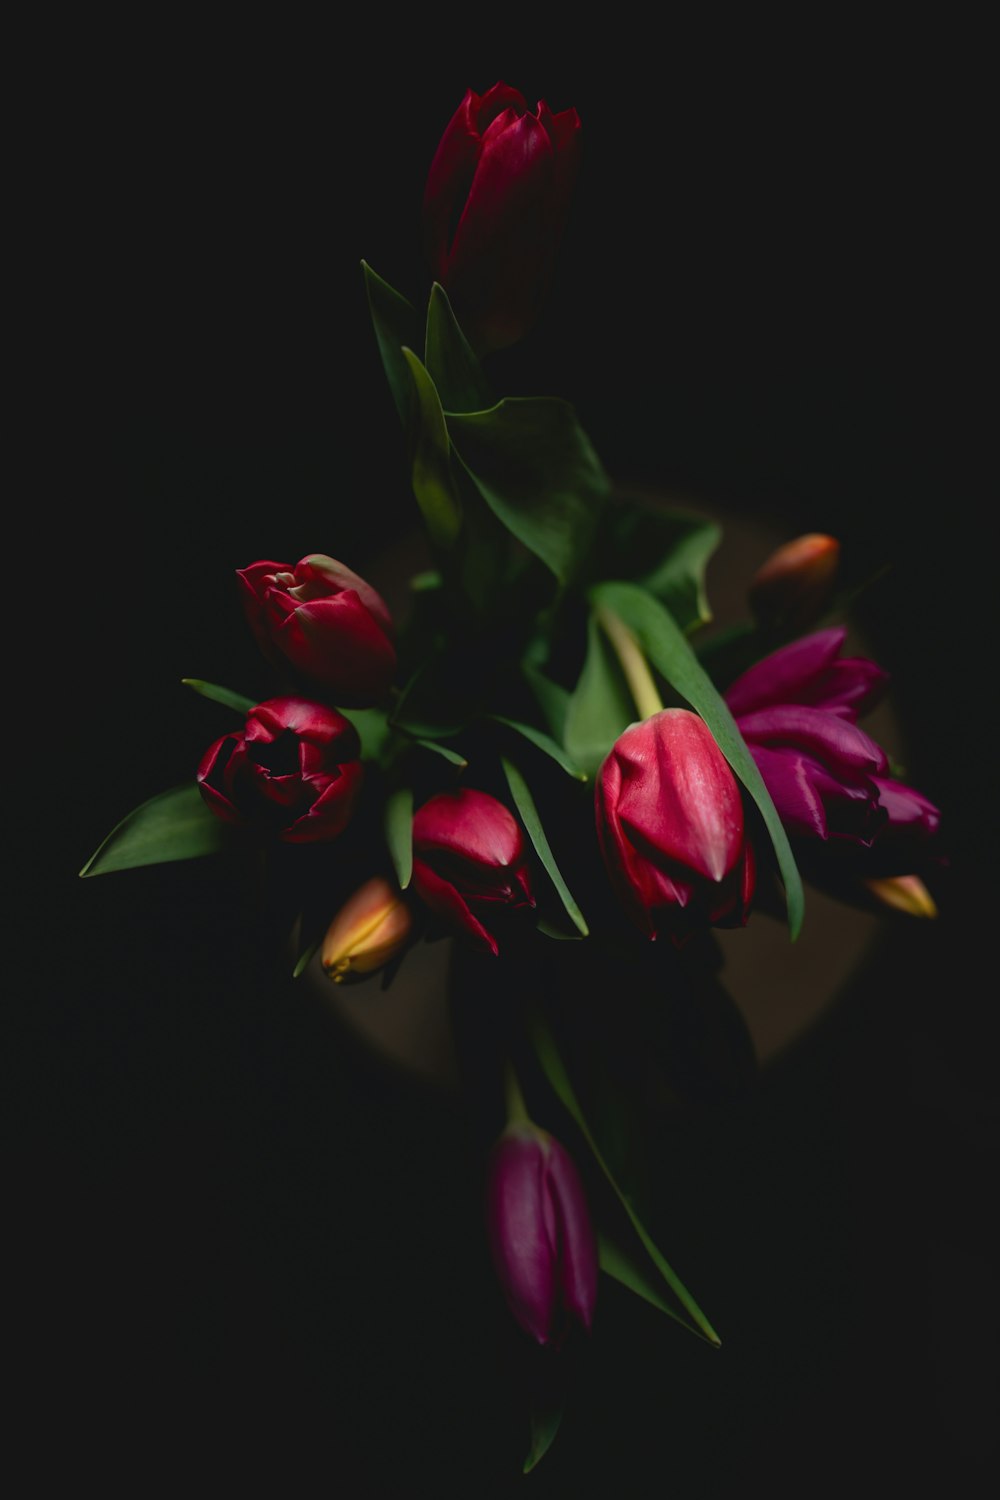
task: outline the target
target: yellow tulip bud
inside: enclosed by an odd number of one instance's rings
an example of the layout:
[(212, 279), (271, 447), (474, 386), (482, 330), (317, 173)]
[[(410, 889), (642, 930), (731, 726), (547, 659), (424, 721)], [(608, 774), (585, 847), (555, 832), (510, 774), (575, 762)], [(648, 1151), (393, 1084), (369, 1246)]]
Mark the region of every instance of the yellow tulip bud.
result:
[(375, 876), (363, 884), (347, 901), (330, 923), (321, 946), (320, 955), (323, 968), (333, 983), (341, 983), (346, 979), (363, 977), (383, 967), (400, 952), (409, 939), (413, 925), (412, 915), (400, 889), (382, 876)]
[(922, 880), (916, 875), (900, 876), (866, 880), (865, 885), (876, 900), (886, 906), (916, 917), (933, 918), (937, 916), (937, 907)]

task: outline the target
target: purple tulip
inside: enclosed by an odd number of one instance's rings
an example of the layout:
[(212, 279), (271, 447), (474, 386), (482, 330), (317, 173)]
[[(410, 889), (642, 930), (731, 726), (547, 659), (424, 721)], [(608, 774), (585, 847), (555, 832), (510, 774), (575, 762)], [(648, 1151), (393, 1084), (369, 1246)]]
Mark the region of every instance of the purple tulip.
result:
[(426, 183), (423, 209), (427, 253), (434, 275), (446, 289), (466, 336), (480, 354), (516, 343), (534, 323), (551, 279), (578, 166), (580, 121), (575, 108), (553, 114), (541, 100), (532, 114), (521, 92), (499, 81), (482, 96), (469, 89), (448, 125), (434, 155)]
[(488, 1235), (494, 1266), (510, 1310), (521, 1327), (541, 1345), (561, 1346), (575, 1321), (590, 1331), (597, 1296), (598, 1262), (596, 1239), (582, 1182), (575, 1164), (566, 1149), (548, 1133), (527, 1120), (509, 1124), (492, 1149), (487, 1188)]
[(760, 660), (730, 685), (725, 696), (789, 836), (805, 842), (828, 844), (831, 852), (874, 851), (864, 859), (866, 871), (880, 870), (887, 859), (894, 868), (883, 873), (905, 873), (908, 856), (938, 830), (939, 810), (922, 794), (889, 776), (887, 754), (855, 721), (885, 693), (889, 674), (868, 658), (839, 656), (847, 633), (844, 627), (832, 627), (802, 638)]
[(348, 720), (329, 706), (293, 697), (279, 697), (258, 704), (248, 712), (243, 730), (221, 737), (204, 752), (195, 777), (205, 802), (216, 815), (228, 823), (254, 827), (288, 843), (320, 842), (336, 838), (347, 825), (363, 779), (358, 734)]
[(699, 927), (745, 925), (755, 885), (755, 860), (745, 832), (742, 793), (734, 775), (705, 721), (689, 710), (671, 707), (625, 729), (604, 761), (596, 778), (595, 805), (599, 843), (610, 881), (638, 926), (653, 940), (663, 930), (678, 942)]
[(247, 621), (264, 655), (270, 660), (284, 659), (305, 677), (329, 690), (345, 707), (375, 704), (389, 689), (396, 667), (392, 617), (383, 599), (371, 585), (341, 562), (320, 553), (303, 557), (295, 566), (263, 560), (237, 571)]
[(437, 794), (424, 803), (414, 815), (412, 828), (413, 886), (425, 903), (454, 928), (472, 937), (477, 944), (497, 955), (500, 947), (492, 928), (506, 910), (535, 906), (526, 864), (526, 849), (520, 825), (504, 804), (483, 791), (466, 787)]

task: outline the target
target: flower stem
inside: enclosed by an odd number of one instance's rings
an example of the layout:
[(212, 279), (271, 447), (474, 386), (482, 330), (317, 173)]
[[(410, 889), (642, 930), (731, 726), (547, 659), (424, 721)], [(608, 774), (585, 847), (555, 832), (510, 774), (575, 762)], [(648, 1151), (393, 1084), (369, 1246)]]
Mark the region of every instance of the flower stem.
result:
[(518, 1079), (512, 1063), (508, 1059), (505, 1064), (504, 1073), (504, 1089), (508, 1124), (530, 1121), (530, 1117)]
[(645, 719), (663, 710), (664, 705), (648, 664), (637, 641), (623, 621), (606, 604), (599, 604), (596, 609), (597, 619), (610, 641), (618, 659), (639, 713)]

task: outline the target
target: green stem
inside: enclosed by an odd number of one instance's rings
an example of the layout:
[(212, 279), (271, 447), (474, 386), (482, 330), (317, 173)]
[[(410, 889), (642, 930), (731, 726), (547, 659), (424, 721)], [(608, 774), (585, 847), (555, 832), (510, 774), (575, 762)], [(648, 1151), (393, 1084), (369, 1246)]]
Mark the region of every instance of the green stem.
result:
[(639, 713), (643, 720), (663, 710), (664, 705), (648, 664), (637, 641), (623, 621), (605, 604), (598, 604), (596, 610), (597, 619), (610, 641), (618, 659)]
[(504, 1073), (504, 1086), (507, 1117), (507, 1124), (530, 1122), (530, 1117), (518, 1079), (512, 1063), (508, 1059), (505, 1064)]

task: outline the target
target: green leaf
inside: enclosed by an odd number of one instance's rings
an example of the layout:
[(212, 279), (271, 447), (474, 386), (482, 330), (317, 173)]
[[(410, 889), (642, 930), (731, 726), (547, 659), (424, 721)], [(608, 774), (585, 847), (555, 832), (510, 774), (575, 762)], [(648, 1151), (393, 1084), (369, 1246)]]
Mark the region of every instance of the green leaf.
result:
[(764, 782), (729, 709), (674, 620), (664, 606), (637, 585), (624, 582), (604, 582), (589, 591), (592, 602), (612, 610), (634, 634), (651, 664), (707, 723), (727, 760), (754, 800), (770, 834), (784, 887), (789, 928), (792, 941), (799, 937), (804, 913), (804, 894), (801, 878), (785, 831)]
[(417, 312), (407, 300), (374, 272), (366, 262), (362, 261), (369, 307), (382, 363), (397, 411), (405, 431), (409, 426), (413, 394), (412, 380), (402, 350), (404, 346), (417, 347), (420, 337), (420, 322)]
[(427, 370), (410, 348), (404, 347), (402, 352), (410, 373), (417, 400), (417, 414), (411, 476), (413, 491), (421, 510), (432, 545), (446, 551), (452, 548), (458, 536), (461, 523), (461, 507), (450, 464), (450, 440), (438, 394)]
[(587, 773), (581, 770), (566, 753), (560, 745), (548, 735), (534, 727), (498, 714), (492, 714), (491, 718), (494, 722), (504, 725), (512, 729), (528, 740), (556, 762), (575, 779), (583, 781), (587, 779)]
[(674, 1310), (666, 1299), (640, 1266), (618, 1245), (613, 1242), (602, 1232), (598, 1232), (598, 1254), (600, 1269), (669, 1317), (675, 1317)]
[(232, 832), (207, 806), (195, 782), (172, 788), (144, 802), (120, 821), (78, 873), (83, 877), (154, 864), (170, 862), (220, 853)]
[(206, 698), (232, 708), (245, 715), (256, 705), (256, 701), (232, 690), (198, 679), (182, 678), (182, 684), (187, 685)]
[(414, 743), (442, 757), (461, 770), (467, 769), (468, 761), (466, 757), (446, 746), (440, 744), (433, 739), (417, 736)]
[(713, 619), (704, 584), (708, 560), (721, 542), (722, 530), (718, 524), (695, 516), (658, 509), (627, 498), (610, 508), (608, 516), (608, 549), (604, 556), (613, 556), (620, 576), (640, 585), (666, 605), (680, 627), (687, 633)]
[(563, 737), (569, 757), (591, 777), (595, 774), (617, 738), (636, 718), (636, 710), (616, 657), (592, 613), (588, 620), (587, 651), (582, 671), (567, 705)]
[(662, 1310), (718, 1347), (721, 1341), (695, 1300), (668, 1263), (642, 1223), (628, 1198), (615, 1179), (586, 1121), (552, 1034), (537, 1008), (529, 1019), (531, 1038), (540, 1063), (552, 1088), (579, 1128), (597, 1163), (620, 1202), (651, 1262), (677, 1299), (687, 1316), (682, 1316), (665, 1301)]
[(425, 365), (439, 393), (445, 411), (462, 413), (480, 410), (493, 404), (494, 398), (478, 359), (459, 326), (444, 288), (435, 281), (428, 304), (425, 345)]
[(565, 743), (565, 727), (570, 699), (570, 694), (567, 689), (552, 680), (535, 664), (527, 660), (522, 663), (522, 673), (526, 682), (533, 693), (548, 723), (551, 734), (561, 742)]
[(292, 977), (299, 978), (305, 971), (314, 956), (319, 949), (322, 941), (318, 939), (306, 947), (299, 956), (293, 968)]
[(446, 419), (453, 446), (483, 499), (507, 530), (543, 562), (563, 585), (573, 580), (580, 571), (594, 537), (601, 511), (611, 491), (608, 479), (570, 404), (558, 398), (508, 398), (487, 410), (468, 413), (447, 413)]
[(337, 710), (356, 728), (361, 744), (361, 760), (380, 761), (391, 740), (391, 735), (386, 712), (380, 709), (341, 709)]
[(395, 788), (386, 799), (383, 816), (386, 841), (400, 887), (404, 889), (408, 888), (412, 873), (412, 839), (413, 795), (410, 787)]
[(524, 779), (517, 767), (505, 757), (500, 758), (511, 793), (532, 843), (558, 894), (565, 910), (581, 934), (587, 937), (589, 929), (581, 911), (563, 879), (544, 831), (534, 800)]
[(525, 1475), (535, 1468), (551, 1446), (557, 1434), (565, 1409), (563, 1404), (533, 1411), (530, 1420), (531, 1439), (529, 1450), (524, 1462), (523, 1471)]

